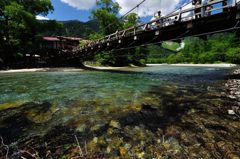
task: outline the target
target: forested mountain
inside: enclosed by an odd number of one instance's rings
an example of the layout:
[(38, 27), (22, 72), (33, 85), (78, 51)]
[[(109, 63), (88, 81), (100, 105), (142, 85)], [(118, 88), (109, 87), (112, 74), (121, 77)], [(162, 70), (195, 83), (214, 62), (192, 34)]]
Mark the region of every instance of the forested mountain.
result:
[[(160, 49), (155, 47), (154, 49), (149, 49), (150, 55), (152, 54), (157, 55), (157, 52), (159, 52), (159, 56), (152, 56), (148, 58), (148, 62), (151, 63), (206, 63), (231, 63), (240, 64), (240, 46), (239, 37), (238, 33), (220, 33), (212, 35), (209, 36), (205, 39), (194, 37), (185, 38), (184, 41), (185, 47), (177, 53), (167, 54)], [(163, 45), (164, 48), (167, 45)]]
[(80, 37), (84, 37), (88, 38), (90, 34), (98, 32), (99, 30), (98, 24), (96, 20), (92, 20), (87, 22), (83, 22), (76, 20), (71, 20), (69, 21), (60, 21), (58, 22), (62, 24), (62, 27), (59, 28), (54, 31), (49, 31), (41, 33), (42, 35), (49, 36), (65, 36)]

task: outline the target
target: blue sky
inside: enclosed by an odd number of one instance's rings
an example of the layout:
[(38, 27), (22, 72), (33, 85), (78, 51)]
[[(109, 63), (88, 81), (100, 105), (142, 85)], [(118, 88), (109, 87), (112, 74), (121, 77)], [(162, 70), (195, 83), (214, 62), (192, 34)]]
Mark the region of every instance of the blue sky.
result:
[[(69, 4), (64, 3), (59, 0), (51, 0), (52, 3), (54, 7), (54, 11), (47, 16), (47, 18), (51, 19), (55, 19), (60, 21), (73, 20), (78, 20), (84, 22), (85, 22), (89, 21), (89, 17), (91, 16), (91, 9), (87, 10), (81, 10), (68, 5)], [(144, 21), (147, 21), (151, 19), (151, 17), (149, 16), (145, 17), (142, 17), (143, 22)], [(119, 16), (121, 16), (120, 14)]]
[[(89, 16), (91, 15), (91, 10), (95, 7), (96, 0), (51, 0), (55, 10), (47, 16), (47, 18), (52, 19), (59, 20), (57, 21), (75, 20), (79, 20), (85, 22), (89, 20)], [(139, 14), (141, 18), (142, 21), (147, 21), (151, 19), (153, 15), (156, 11), (161, 10), (166, 13), (169, 12), (175, 8), (180, 3), (184, 3), (182, 2), (187, 0), (146, 0), (139, 8), (134, 11)], [(120, 11), (119, 16), (123, 15), (125, 13), (142, 1), (143, 0), (113, 0), (118, 2), (122, 8)]]
[[(50, 19), (54, 19), (59, 21), (74, 20), (84, 21), (83, 22), (89, 21), (89, 17), (91, 16), (91, 10), (96, 7), (95, 4), (96, 4), (96, 0), (51, 0), (52, 3), (54, 7), (54, 9), (53, 13), (50, 13), (46, 18)], [(146, 0), (139, 8), (134, 11), (140, 16), (142, 21), (149, 21), (152, 17), (156, 11), (161, 10), (163, 14), (166, 14), (172, 11), (176, 8), (177, 8), (181, 5), (190, 0)], [(127, 12), (141, 2), (143, 0), (113, 0), (119, 3), (122, 8), (119, 13), (119, 17)], [(232, 0), (227, 0), (230, 1)]]
[(50, 19), (54, 19), (62, 21), (69, 20), (78, 20), (83, 21), (85, 22), (89, 20), (89, 16), (91, 15), (90, 10), (81, 10), (74, 8), (70, 6), (65, 3), (64, 3), (59, 0), (51, 0), (54, 7), (54, 11), (53, 13), (48, 15), (47, 17)]

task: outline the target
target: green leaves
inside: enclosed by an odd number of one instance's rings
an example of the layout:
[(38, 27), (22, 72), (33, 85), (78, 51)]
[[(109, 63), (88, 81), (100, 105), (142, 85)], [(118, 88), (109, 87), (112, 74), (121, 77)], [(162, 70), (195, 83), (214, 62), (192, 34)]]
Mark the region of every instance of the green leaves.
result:
[(135, 25), (138, 23), (139, 23), (140, 20), (137, 14), (135, 13), (130, 13), (124, 20), (124, 29), (126, 29)]
[(108, 12), (109, 13), (111, 13), (115, 15), (118, 14), (119, 10), (121, 9), (118, 3), (113, 1), (114, 0), (98, 0), (97, 3), (97, 5), (101, 8), (99, 9), (104, 10)]
[(53, 7), (50, 0), (1, 0), (0, 3), (0, 44), (1, 42), (0, 49), (0, 54), (1, 58), (5, 59), (11, 63), (12, 60), (14, 63), (24, 56), (14, 56), (17, 55), (23, 55), (27, 53), (33, 53), (35, 48), (34, 47), (36, 37), (37, 33), (41, 30), (40, 26), (42, 26), (38, 20), (36, 20), (36, 15), (47, 15), (49, 11), (53, 11)]
[(240, 62), (240, 49), (239, 40), (236, 35), (235, 33), (219, 33), (221, 34), (217, 34), (210, 36), (205, 40), (199, 38), (193, 37), (184, 39), (185, 47), (179, 53), (170, 55), (170, 56), (161, 59), (162, 64), (163, 63), (222, 63), (220, 62), (234, 63), (239, 64)]
[[(100, 33), (93, 34), (89, 37), (94, 40), (105, 35), (108, 35), (120, 30), (131, 27), (135, 25), (139, 22), (139, 17), (134, 13), (129, 14), (125, 19), (120, 18), (119, 19), (117, 15), (120, 9), (120, 7), (118, 3), (112, 0), (99, 0), (98, 2), (97, 0), (98, 9), (92, 11), (92, 18), (97, 20), (99, 24), (100, 28)], [(95, 59), (100, 62), (104, 65), (119, 66), (124, 66), (132, 64), (137, 65), (141, 65), (146, 61), (147, 53), (146, 55), (146, 50), (140, 49), (130, 49), (132, 50), (127, 50), (101, 53), (95, 56)]]
[(100, 26), (101, 32), (106, 35), (111, 34), (122, 28), (122, 24), (121, 23), (117, 17), (114, 13), (110, 13), (105, 9), (98, 9), (93, 11), (92, 10), (93, 17), (96, 18)]
[(15, 0), (17, 3), (22, 5), (25, 9), (25, 10), (34, 15), (38, 15), (40, 14), (44, 16), (45, 16), (50, 12), (54, 10), (54, 9), (52, 5), (50, 0)]
[(226, 60), (229, 62), (237, 64), (240, 64), (240, 48), (238, 47), (234, 48), (229, 48), (226, 54)]

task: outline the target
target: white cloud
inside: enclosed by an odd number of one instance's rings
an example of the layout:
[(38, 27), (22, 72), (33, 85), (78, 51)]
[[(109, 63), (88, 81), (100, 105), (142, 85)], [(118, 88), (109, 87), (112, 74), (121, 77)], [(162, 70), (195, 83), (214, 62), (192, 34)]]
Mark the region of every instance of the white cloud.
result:
[(37, 20), (49, 20), (49, 18), (38, 15), (36, 17)]
[[(175, 9), (177, 4), (179, 4), (180, 0), (146, 0), (139, 8), (134, 11), (136, 13), (141, 17), (152, 16), (158, 11), (161, 10), (163, 15), (165, 15), (171, 12)], [(116, 0), (122, 8), (120, 11), (121, 16), (130, 10), (142, 1), (143, 0)]]
[[(157, 11), (161, 10), (163, 15), (165, 15), (170, 12), (174, 10), (181, 0), (146, 0), (139, 8), (133, 11), (133, 12), (137, 13), (140, 17), (153, 16)], [(98, 0), (61, 0), (61, 2), (65, 3), (72, 7), (82, 10), (88, 10), (93, 8), (96, 4), (96, 1)], [(120, 11), (121, 16), (130, 10), (142, 1), (143, 0), (113, 0), (117, 2), (118, 2), (122, 9)]]
[(72, 7), (76, 8), (80, 10), (88, 10), (93, 8), (96, 4), (96, 0), (61, 0), (61, 2), (65, 3)]

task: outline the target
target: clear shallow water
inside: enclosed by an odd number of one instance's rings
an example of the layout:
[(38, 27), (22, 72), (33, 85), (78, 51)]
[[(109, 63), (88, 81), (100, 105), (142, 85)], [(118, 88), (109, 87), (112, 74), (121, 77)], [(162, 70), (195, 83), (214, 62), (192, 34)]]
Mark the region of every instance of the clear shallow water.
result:
[(59, 102), (63, 105), (70, 100), (98, 100), (104, 98), (109, 98), (113, 100), (132, 100), (141, 95), (149, 91), (150, 87), (155, 85), (158, 86), (171, 83), (186, 85), (195, 85), (206, 84), (215, 82), (219, 80), (223, 80), (227, 73), (228, 69), (214, 68), (186, 67), (166, 67), (163, 66), (159, 67), (155, 67), (139, 68), (135, 69), (130, 72), (119, 72), (121, 73), (113, 72), (75, 72), (71, 73), (61, 72), (25, 73), (3, 74), (0, 75), (0, 105), (9, 102), (21, 101), (26, 102), (40, 102), (47, 101), (51, 102), (55, 101)]
[[(175, 127), (171, 129), (174, 125), (178, 125), (183, 130), (182, 125), (193, 125), (195, 124), (201, 128), (201, 121), (207, 117), (205, 115), (214, 112), (216, 107), (228, 101), (228, 99), (221, 99), (221, 94), (224, 90), (223, 84), (230, 70), (229, 68), (190, 67), (158, 66), (160, 67), (152, 67), (138, 68), (121, 71), (112, 71), (100, 72), (94, 71), (72, 72), (48, 72), (0, 74), (0, 133), (8, 144), (16, 142), (23, 146), (29, 139), (34, 138), (37, 140), (46, 140), (50, 143), (54, 141), (52, 148), (61, 145), (66, 145), (65, 135), (69, 136), (68, 143), (68, 148), (64, 155), (69, 154), (74, 156), (74, 142), (73, 138), (75, 134), (79, 135), (93, 151), (115, 156), (127, 157), (126, 149), (131, 152), (130, 156), (134, 158), (141, 158), (141, 150), (137, 151), (137, 145), (134, 140), (143, 142), (144, 150), (157, 143), (147, 141), (149, 140), (158, 141), (159, 133), (161, 137), (172, 133), (168, 139), (168, 146), (162, 140), (158, 144), (163, 146), (166, 151), (175, 151), (179, 152), (183, 147), (180, 139), (174, 135), (174, 132), (182, 131)], [(218, 116), (212, 120), (222, 125), (222, 120)], [(206, 110), (206, 113), (203, 117), (195, 116)], [(119, 138), (125, 139), (119, 145)], [(38, 142), (34, 144), (36, 147), (42, 145)], [(156, 151), (153, 147), (149, 152)], [(61, 156), (64, 154), (58, 154), (53, 150), (55, 154)], [(124, 138), (133, 138), (129, 141)], [(132, 145), (130, 149), (127, 144)], [(212, 134), (206, 134), (211, 137)]]

